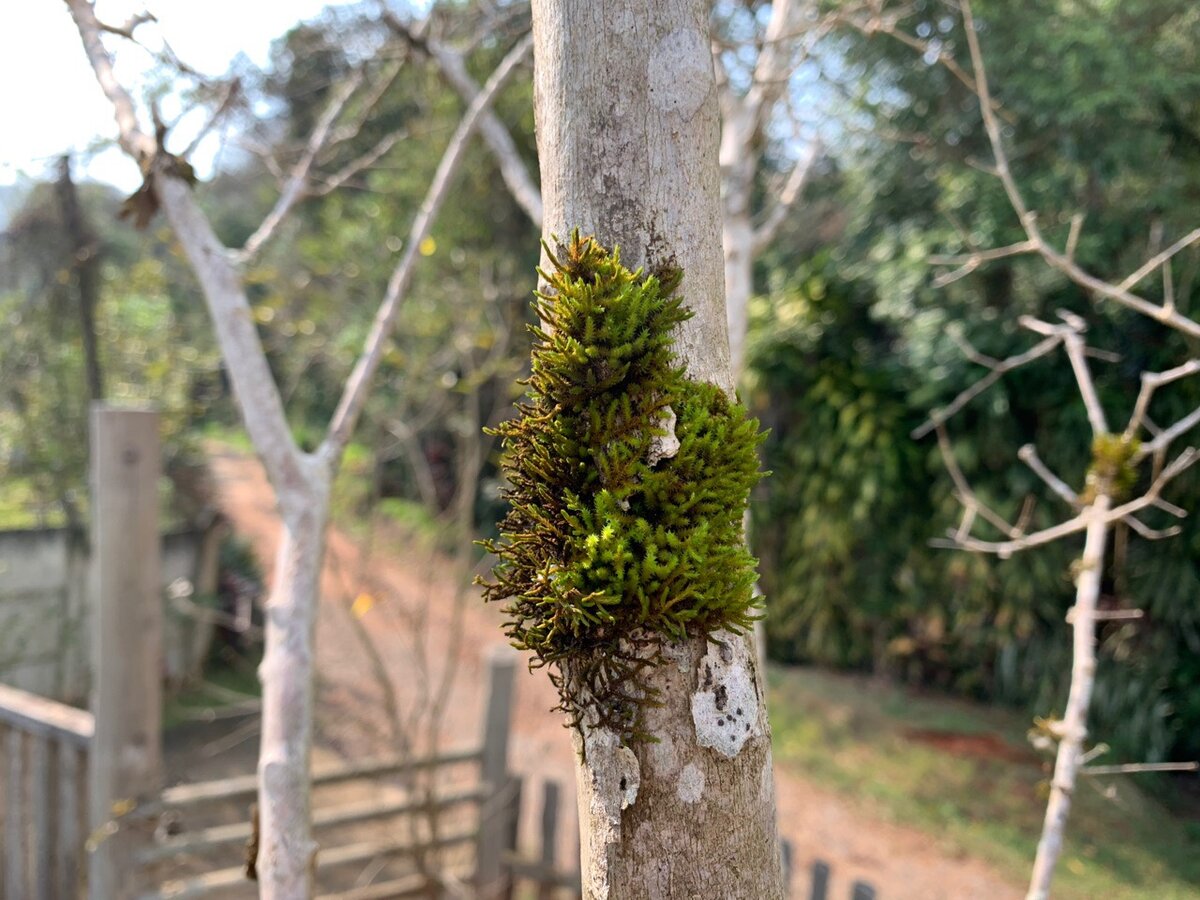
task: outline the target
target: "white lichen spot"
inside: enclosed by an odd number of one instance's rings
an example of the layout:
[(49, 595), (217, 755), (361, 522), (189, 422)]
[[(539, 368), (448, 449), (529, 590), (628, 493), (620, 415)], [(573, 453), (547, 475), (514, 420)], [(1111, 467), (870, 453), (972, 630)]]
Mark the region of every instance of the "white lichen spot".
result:
[(640, 768), (635, 754), (628, 746), (621, 746), (618, 751), (618, 764), (621, 775), (618, 784), (621, 800), (621, 810), (631, 807), (636, 800), (640, 784)]
[(691, 699), (692, 718), (699, 746), (709, 747), (730, 758), (735, 757), (749, 739), (761, 733), (760, 708), (758, 695), (753, 678), (753, 664), (747, 639), (725, 632), (717, 632), (714, 636), (707, 653), (700, 661), (696, 673), (697, 685)]
[(676, 789), (678, 797), (684, 802), (689, 804), (696, 803), (703, 795), (705, 784), (705, 776), (703, 770), (694, 764), (690, 762), (681, 772), (678, 780)]
[(659, 435), (655, 435), (651, 440), (650, 448), (648, 452), (648, 464), (653, 467), (661, 460), (674, 457), (680, 449), (680, 443), (675, 433), (677, 418), (672, 408), (667, 406), (661, 419), (655, 423), (656, 427), (666, 433)]
[(715, 85), (711, 49), (701, 34), (696, 29), (677, 29), (663, 38), (649, 55), (648, 81), (650, 102), (662, 112), (677, 114), (686, 120), (691, 118), (702, 105)]

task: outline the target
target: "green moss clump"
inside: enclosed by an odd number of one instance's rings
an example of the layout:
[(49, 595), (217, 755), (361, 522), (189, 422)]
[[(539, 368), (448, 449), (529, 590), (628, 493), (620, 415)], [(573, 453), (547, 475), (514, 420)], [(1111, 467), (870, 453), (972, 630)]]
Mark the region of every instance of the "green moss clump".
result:
[[(507, 602), (506, 632), (517, 648), (533, 651), (532, 667), (550, 665), (563, 707), (575, 727), (585, 722), (614, 729), (626, 743), (645, 739), (642, 713), (656, 699), (643, 674), (660, 660), (661, 642), (751, 627), (759, 604), (753, 594), (756, 562), (745, 548), (741, 522), (751, 487), (758, 481), (758, 423), (717, 387), (687, 379), (672, 349), (672, 330), (690, 316), (676, 292), (682, 273), (646, 276), (621, 266), (619, 255), (576, 233), (551, 259), (552, 273), (539, 272), (548, 287), (533, 302), (543, 326), (530, 328), (535, 337), (528, 394), (516, 417), (500, 426), (510, 509), (501, 525), (501, 539), (484, 545), (499, 558), (484, 599)], [(679, 451), (653, 463), (671, 411)]]
[(1138, 472), (1134, 460), (1141, 447), (1140, 440), (1115, 434), (1102, 434), (1095, 437), (1092, 448), (1092, 462), (1087, 472), (1084, 491), (1079, 500), (1086, 505), (1092, 503), (1100, 492), (1107, 493), (1114, 501), (1119, 502), (1126, 498), (1137, 484)]

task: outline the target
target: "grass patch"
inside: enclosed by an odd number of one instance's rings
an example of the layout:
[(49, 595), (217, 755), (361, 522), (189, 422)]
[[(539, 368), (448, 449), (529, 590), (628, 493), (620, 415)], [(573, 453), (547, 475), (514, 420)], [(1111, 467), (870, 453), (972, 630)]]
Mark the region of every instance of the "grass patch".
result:
[[(936, 834), (948, 848), (988, 862), (1017, 886), (1024, 885), (1034, 857), (1045, 805), (1046, 771), (1023, 737), (1028, 723), (1016, 714), (882, 684), (870, 679), (803, 668), (774, 668), (770, 673), (770, 709), (776, 761), (811, 780), (868, 805), (885, 818)], [(1200, 884), (1200, 830), (1139, 790), (1130, 778), (1123, 778), (1086, 778), (1076, 793), (1064, 849), (1055, 878), (1056, 898), (1196, 898)], [(877, 886), (885, 896), (888, 885)]]
[(233, 713), (261, 697), (261, 686), (257, 677), (257, 666), (261, 659), (261, 653), (251, 657), (239, 657), (230, 652), (226, 654), (218, 651), (219, 661), (215, 659), (207, 666), (202, 680), (190, 685), (165, 700), (163, 712), (163, 729), (167, 730), (180, 725), (205, 721)]

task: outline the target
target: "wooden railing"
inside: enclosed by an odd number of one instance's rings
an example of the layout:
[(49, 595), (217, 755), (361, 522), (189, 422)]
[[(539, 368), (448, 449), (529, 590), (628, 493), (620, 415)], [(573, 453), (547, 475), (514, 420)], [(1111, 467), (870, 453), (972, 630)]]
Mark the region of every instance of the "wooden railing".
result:
[[(316, 859), (318, 897), (352, 900), (427, 894), (445, 879), (474, 884), (480, 897), (511, 897), (513, 875), (509, 866), (516, 835), (520, 782), (509, 773), (507, 756), (514, 670), (514, 659), (509, 654), (490, 660), (484, 735), (480, 745), (423, 757), (382, 759), (336, 765), (313, 772), (314, 801), (313, 829), (320, 848)], [(146, 836), (130, 862), (142, 870), (143, 899), (255, 896), (256, 891), (246, 874), (246, 848), (254, 832), (250, 808), (258, 789), (255, 774), (169, 787), (128, 817), (131, 830)]]
[(3, 871), (1, 897), (40, 900), (71, 900), (79, 895), (84, 864), (84, 849), (87, 832), (87, 759), (94, 730), (92, 714), (0, 684), (0, 753), (4, 762), (0, 774), (0, 812), (3, 816), (3, 850), (0, 861)]

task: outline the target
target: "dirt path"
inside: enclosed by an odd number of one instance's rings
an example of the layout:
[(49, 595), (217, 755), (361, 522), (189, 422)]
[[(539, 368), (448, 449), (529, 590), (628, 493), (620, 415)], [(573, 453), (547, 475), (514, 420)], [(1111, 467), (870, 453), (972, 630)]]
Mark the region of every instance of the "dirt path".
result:
[[(445, 562), (398, 534), (377, 533), (364, 559), (364, 548), (337, 528), (331, 529), (318, 634), (319, 693), (317, 711), (319, 741), (324, 751), (350, 755), (394, 751), (394, 739), (383, 710), (386, 696), (361, 635), (367, 630), (385, 668), (406, 732), (424, 746), (430, 741), (430, 710), (421, 701), (453, 674), (445, 694), (440, 739), (442, 747), (466, 746), (477, 741), (483, 704), (482, 678), (488, 654), (505, 647), (498, 611), (483, 606), (472, 589), (455, 601), (454, 579)], [(833, 865), (832, 898), (849, 896), (850, 881), (860, 878), (875, 884), (882, 900), (962, 900), (966, 898), (1019, 898), (1021, 893), (984, 864), (946, 852), (931, 835), (875, 819), (851, 802), (784, 769), (776, 774), (781, 831), (792, 841), (797, 876), (805, 875), (817, 856)], [(552, 708), (557, 698), (544, 673), (528, 674), (520, 667), (511, 753), (514, 768), (535, 784), (546, 777), (558, 780), (568, 794), (573, 792), (573, 760), (569, 736)], [(269, 486), (257, 461), (219, 450), (212, 460), (222, 505), (240, 535), (250, 540), (267, 570), (278, 544), (279, 524)]]

